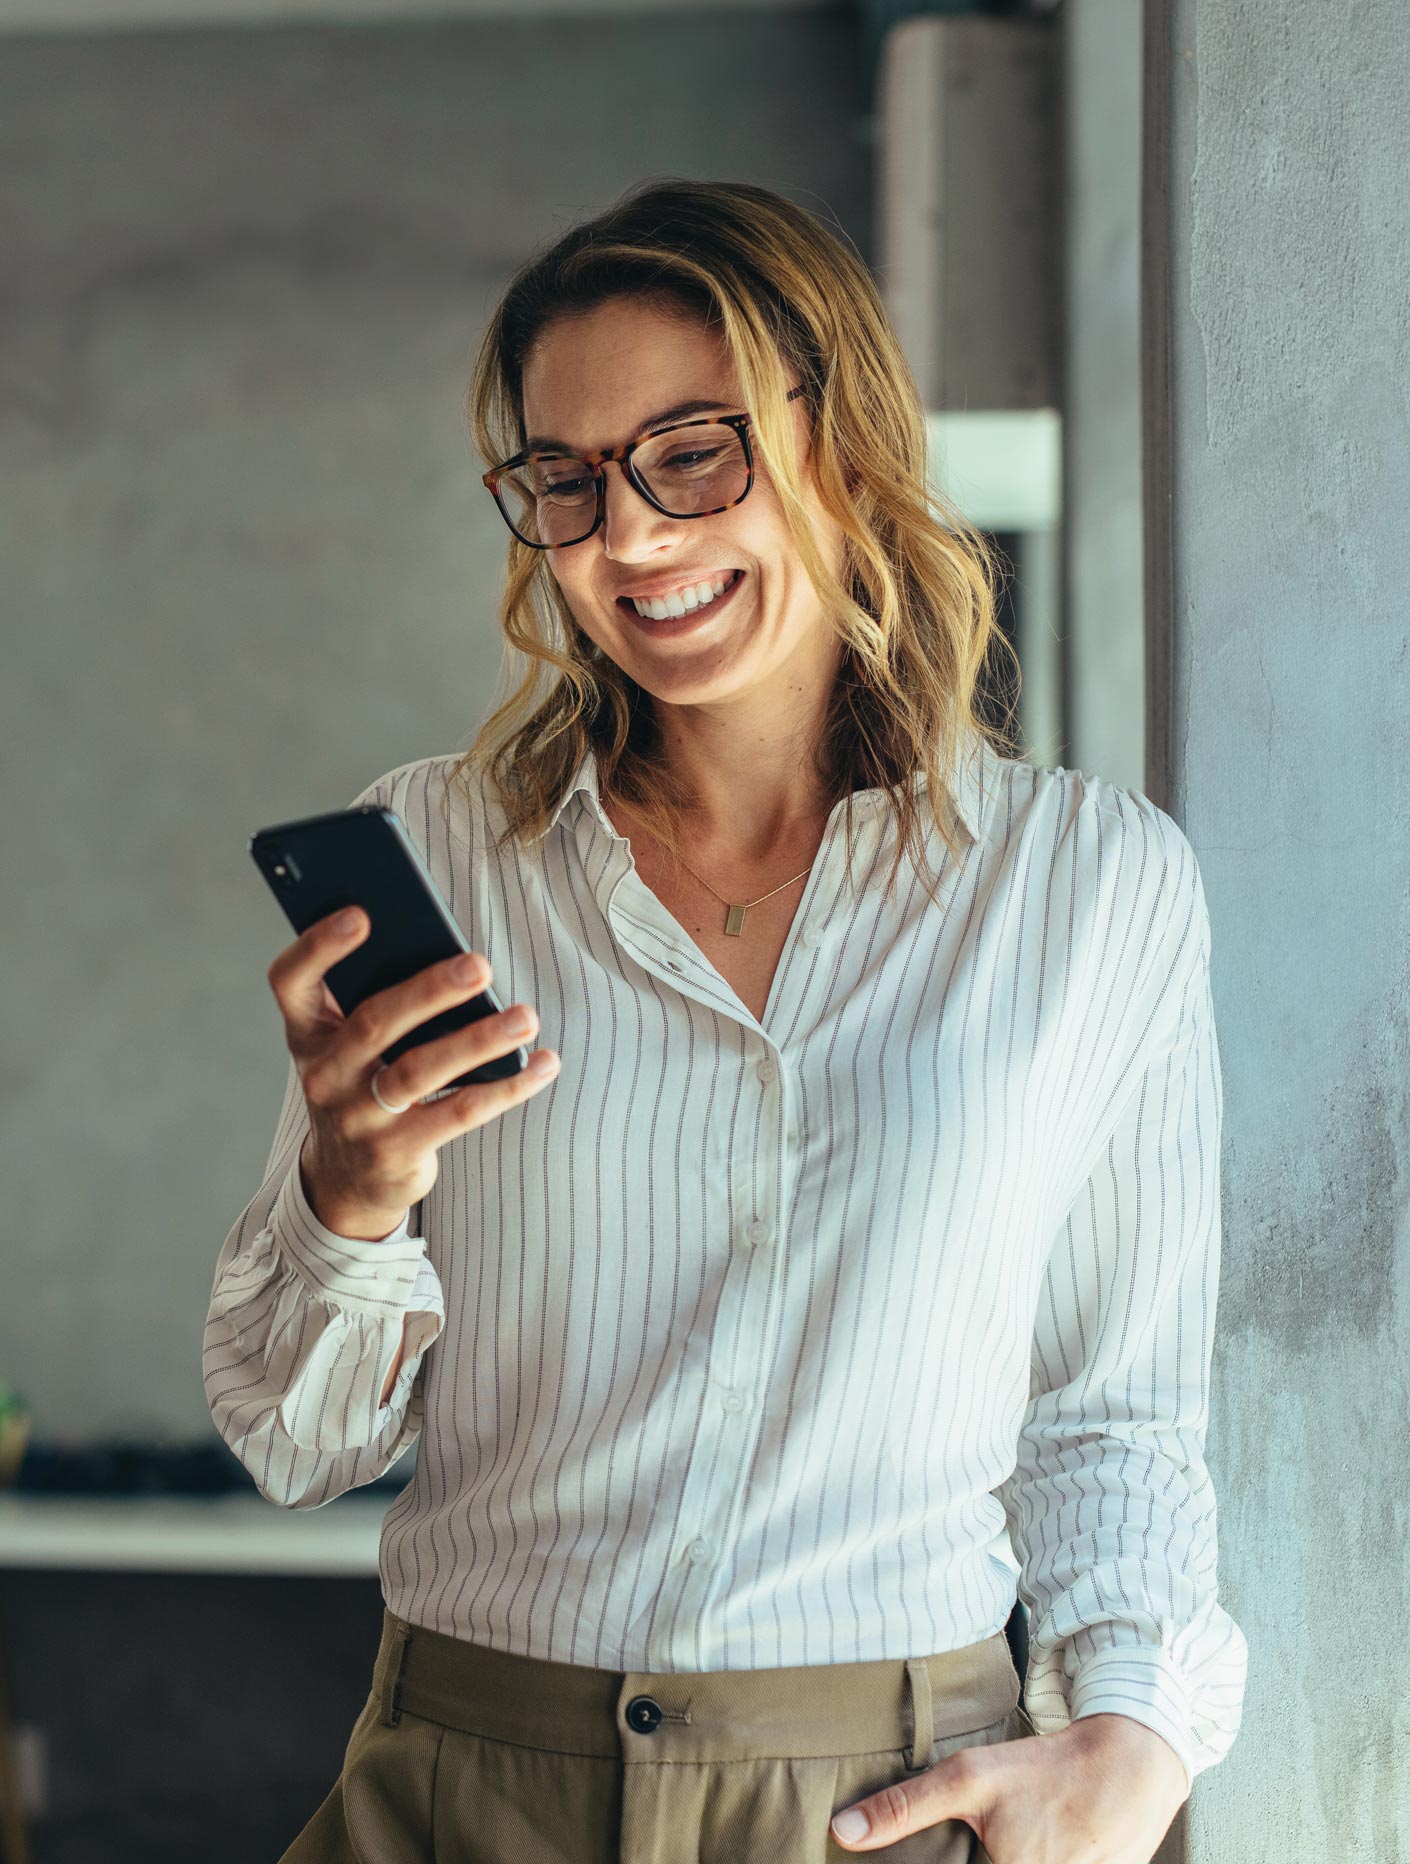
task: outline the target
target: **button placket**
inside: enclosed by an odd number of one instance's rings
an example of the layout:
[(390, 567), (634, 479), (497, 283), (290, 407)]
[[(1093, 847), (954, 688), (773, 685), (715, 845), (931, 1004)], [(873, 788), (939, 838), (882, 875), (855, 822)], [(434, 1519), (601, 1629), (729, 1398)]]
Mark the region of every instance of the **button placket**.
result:
[[(734, 1015), (722, 977), (719, 991), (710, 988), (706, 978), (711, 967), (699, 952), (681, 953), (681, 928), (641, 880), (626, 842), (609, 829), (617, 845), (593, 890), (604, 919), (620, 946), (643, 968), (717, 1014)], [(585, 866), (590, 865), (590, 846), (594, 831), (587, 826), (590, 819), (585, 812), (579, 823), (579, 847)], [(625, 886), (628, 893), (619, 905), (617, 896)], [(742, 1022), (746, 1014), (741, 1007), (739, 1017)]]
[[(730, 1537), (741, 1514), (761, 1406), (759, 1393), (734, 1383), (736, 1369), (769, 1364), (772, 1338), (779, 1325), (777, 1275), (772, 1263), (754, 1257), (777, 1244), (783, 1192), (777, 1177), (776, 1149), (765, 1144), (750, 1156), (750, 1177), (738, 1187), (738, 1216), (733, 1234), (737, 1257), (724, 1278), (703, 1368), (710, 1401), (737, 1426), (722, 1437), (707, 1431), (698, 1432), (682, 1483), (680, 1518), (696, 1531), (676, 1555), (674, 1590), (677, 1603), (666, 1649), (652, 1652), (652, 1663), (698, 1665), (702, 1648), (710, 1651), (713, 1596), (728, 1580)], [(790, 1089), (778, 1058), (766, 1053), (752, 1061), (767, 1127), (777, 1123), (778, 1094), (787, 1109)]]

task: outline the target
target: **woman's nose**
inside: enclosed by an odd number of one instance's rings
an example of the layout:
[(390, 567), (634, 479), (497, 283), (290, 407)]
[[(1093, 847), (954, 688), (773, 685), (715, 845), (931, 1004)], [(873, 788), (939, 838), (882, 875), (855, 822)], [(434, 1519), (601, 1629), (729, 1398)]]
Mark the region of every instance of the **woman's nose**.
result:
[(629, 481), (619, 461), (611, 460), (603, 463), (605, 478), (603, 528), (605, 551), (610, 557), (623, 558), (658, 550), (683, 530), (683, 522), (658, 511)]

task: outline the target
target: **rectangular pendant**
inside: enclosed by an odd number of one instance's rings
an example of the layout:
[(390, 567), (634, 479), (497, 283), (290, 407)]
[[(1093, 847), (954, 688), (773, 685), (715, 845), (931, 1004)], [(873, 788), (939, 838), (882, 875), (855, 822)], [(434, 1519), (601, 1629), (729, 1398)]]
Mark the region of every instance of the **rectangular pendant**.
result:
[(743, 935), (746, 907), (736, 904), (729, 907), (725, 929), (726, 935), (737, 936)]

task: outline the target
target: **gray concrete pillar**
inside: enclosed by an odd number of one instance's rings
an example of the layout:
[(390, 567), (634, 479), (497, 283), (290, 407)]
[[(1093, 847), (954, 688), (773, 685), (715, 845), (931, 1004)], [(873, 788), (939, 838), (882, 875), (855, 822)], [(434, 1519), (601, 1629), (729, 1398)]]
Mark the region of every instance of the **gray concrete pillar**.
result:
[(1410, 1604), (1410, 1010), (1410, 319), (1410, 29), (1402, 0), (1149, 0), (1145, 180), (1149, 749), (1151, 789), (1185, 827), (1201, 864), (1211, 914), (1213, 982), (1225, 1087), (1222, 1265), (1209, 1448), (1219, 1503), (1222, 1593), (1251, 1645), (1244, 1729), (1227, 1759), (1197, 1782), (1186, 1821), (1189, 1858), (1307, 1864), (1410, 1857), (1410, 1695), (1403, 1649)]

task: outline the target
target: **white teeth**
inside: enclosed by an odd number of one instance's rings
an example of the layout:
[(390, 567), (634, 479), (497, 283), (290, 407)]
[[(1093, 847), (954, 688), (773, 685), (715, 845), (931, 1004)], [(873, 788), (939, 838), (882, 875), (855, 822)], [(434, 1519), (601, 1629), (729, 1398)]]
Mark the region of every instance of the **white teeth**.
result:
[(706, 605), (726, 589), (736, 572), (713, 583), (706, 582), (676, 591), (665, 597), (647, 601), (633, 600), (638, 613), (647, 618), (658, 619), (683, 616), (698, 607)]

